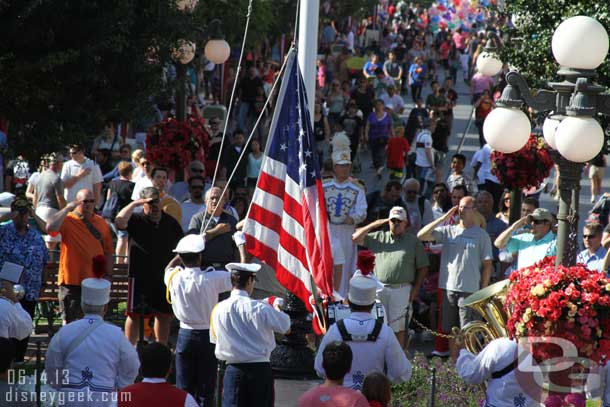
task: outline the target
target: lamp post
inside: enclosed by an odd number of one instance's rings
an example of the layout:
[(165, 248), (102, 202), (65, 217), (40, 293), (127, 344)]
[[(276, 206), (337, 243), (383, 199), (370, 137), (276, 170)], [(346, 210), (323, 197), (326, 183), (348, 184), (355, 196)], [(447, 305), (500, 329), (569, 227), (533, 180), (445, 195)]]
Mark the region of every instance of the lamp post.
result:
[(561, 67), (557, 73), (563, 80), (559, 82), (549, 82), (550, 90), (540, 90), (532, 94), (523, 76), (513, 70), (506, 75), (507, 85), (497, 103), (498, 107), (487, 116), (483, 129), (486, 140), (492, 148), (505, 153), (511, 153), (523, 147), (528, 140), (531, 129), (528, 118), (520, 109), (524, 103), (537, 111), (550, 112), (543, 126), (543, 133), (548, 145), (553, 149), (553, 157), (559, 168), (560, 181), (559, 189), (560, 197), (559, 208), (556, 264), (570, 266), (575, 264), (577, 250), (578, 206), (581, 173), (585, 162), (595, 157), (601, 149), (604, 139), (603, 130), (595, 118), (597, 114), (610, 115), (610, 93), (601, 93), (606, 90), (594, 82), (597, 75), (595, 70), (603, 61), (608, 53), (609, 43), (608, 35), (602, 25), (594, 19), (586, 16), (576, 16), (563, 21), (556, 30), (552, 40), (552, 50), (555, 58)]
[[(172, 54), (173, 58), (176, 63), (176, 77), (177, 81), (176, 96), (176, 119), (182, 122), (186, 121), (187, 111), (187, 85), (186, 78), (187, 66), (194, 58), (196, 54), (196, 47), (195, 43), (182, 39), (177, 42), (177, 47), (172, 50)], [(197, 28), (196, 30), (203, 38), (208, 40), (204, 48), (205, 56), (212, 62), (216, 64), (224, 64), (230, 56), (230, 46), (224, 39), (221, 27), (221, 20), (215, 19), (209, 23), (207, 29), (201, 29)], [(180, 11), (188, 14), (193, 11), (199, 0), (179, 0), (175, 4)]]

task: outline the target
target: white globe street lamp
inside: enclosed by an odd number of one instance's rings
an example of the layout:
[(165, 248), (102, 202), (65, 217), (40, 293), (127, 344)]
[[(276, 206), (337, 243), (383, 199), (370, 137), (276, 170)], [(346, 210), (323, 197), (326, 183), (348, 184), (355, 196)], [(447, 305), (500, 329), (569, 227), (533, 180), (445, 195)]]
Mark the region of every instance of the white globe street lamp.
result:
[(521, 110), (512, 108), (498, 107), (489, 113), (484, 122), (483, 129), (483, 133), (486, 140), (492, 148), (503, 153), (512, 153), (521, 149), (528, 141), (531, 131), (531, 125), (529, 119)]
[(226, 62), (230, 55), (230, 46), (225, 40), (221, 39), (213, 39), (208, 41), (205, 47), (204, 52), (207, 58), (212, 62), (216, 64), (222, 64)]
[(547, 144), (553, 149), (557, 151), (556, 138), (556, 132), (557, 128), (561, 122), (559, 119), (550, 116), (545, 119), (543, 126), (543, 135)]
[(598, 21), (590, 17), (584, 16), (576, 16), (567, 19), (560, 24), (555, 31), (552, 38), (552, 50), (555, 60), (562, 66), (577, 69), (595, 69), (605, 60), (609, 47), (609, 39), (605, 29)]
[[(527, 141), (525, 120), (530, 123), (524, 113), (518, 110), (524, 103), (537, 112), (553, 112), (543, 123), (543, 135), (548, 145), (553, 149), (551, 153), (559, 169), (559, 190), (560, 198), (556, 264), (570, 266), (575, 263), (578, 239), (567, 238), (571, 234), (577, 233), (578, 201), (583, 163), (593, 159), (600, 151), (604, 143), (604, 131), (596, 119), (597, 114), (610, 115), (610, 93), (594, 82), (597, 75), (594, 70), (604, 61), (608, 53), (610, 40), (604, 27), (594, 19), (584, 16), (576, 16), (563, 21), (557, 28), (552, 39), (552, 52), (561, 69), (557, 73), (564, 81), (548, 83), (552, 90), (540, 90), (532, 94), (523, 76), (513, 70), (506, 75), (507, 85), (497, 103), (500, 107), (492, 111), (485, 120), (483, 129), (486, 140), (494, 149), (506, 153), (517, 152)], [(492, 63), (476, 60), (482, 71)], [(511, 207), (511, 220), (514, 212)]]
[(495, 76), (501, 71), (503, 64), (502, 62), (494, 53), (485, 51), (478, 56), (476, 63), (476, 67), (478, 71), (487, 76)]
[(603, 146), (604, 138), (603, 130), (598, 121), (590, 117), (566, 117), (559, 125), (556, 130), (555, 138), (557, 149), (561, 155), (570, 161), (580, 163), (586, 162), (594, 158), (599, 152)]

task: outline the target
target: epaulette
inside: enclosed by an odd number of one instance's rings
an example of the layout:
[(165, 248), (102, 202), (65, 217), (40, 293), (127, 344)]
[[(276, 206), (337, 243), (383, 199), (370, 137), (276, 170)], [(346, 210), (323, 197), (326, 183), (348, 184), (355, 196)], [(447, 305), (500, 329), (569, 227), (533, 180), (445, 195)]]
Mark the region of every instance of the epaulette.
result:
[(364, 181), (358, 178), (352, 177), (350, 177), (350, 181), (351, 181), (356, 185), (361, 188), (361, 189), (366, 190), (366, 187)]

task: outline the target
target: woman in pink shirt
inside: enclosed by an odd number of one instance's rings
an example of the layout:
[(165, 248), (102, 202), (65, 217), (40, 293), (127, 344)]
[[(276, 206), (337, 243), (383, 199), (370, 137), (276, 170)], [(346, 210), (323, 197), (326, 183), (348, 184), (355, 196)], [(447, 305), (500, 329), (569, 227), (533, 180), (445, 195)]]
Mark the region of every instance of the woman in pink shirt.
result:
[(472, 100), (472, 104), (476, 103), (485, 90), (489, 90), (491, 95), (491, 89), (493, 86), (494, 82), (492, 78), (483, 74), (479, 72), (476, 72), (471, 79), (471, 88)]
[(464, 52), (466, 43), (466, 37), (462, 31), (461, 27), (456, 30), (456, 31), (453, 35), (453, 40), (455, 44), (457, 49), (462, 53)]

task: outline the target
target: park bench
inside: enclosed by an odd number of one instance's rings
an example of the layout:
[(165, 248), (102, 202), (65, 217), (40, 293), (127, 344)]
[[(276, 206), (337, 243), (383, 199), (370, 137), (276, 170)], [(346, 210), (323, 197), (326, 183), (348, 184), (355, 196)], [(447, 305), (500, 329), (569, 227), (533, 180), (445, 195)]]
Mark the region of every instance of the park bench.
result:
[[(58, 287), (57, 280), (59, 264), (56, 262), (49, 262), (44, 270), (42, 278), (42, 286), (35, 321), (36, 332), (39, 333), (46, 331), (50, 338), (58, 328), (55, 322), (60, 316), (58, 298)], [(114, 264), (113, 269), (113, 275), (108, 312), (105, 317), (106, 321), (117, 322), (122, 326), (124, 318), (123, 312), (119, 311), (119, 303), (127, 301), (128, 291), (128, 264)], [(39, 324), (41, 319), (45, 319), (48, 322), (46, 327)]]

